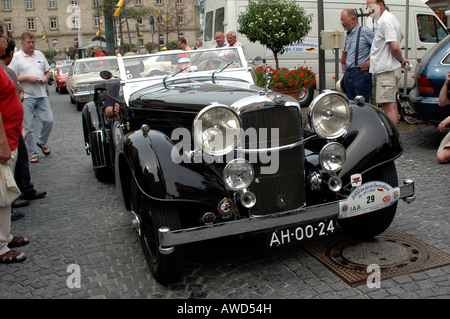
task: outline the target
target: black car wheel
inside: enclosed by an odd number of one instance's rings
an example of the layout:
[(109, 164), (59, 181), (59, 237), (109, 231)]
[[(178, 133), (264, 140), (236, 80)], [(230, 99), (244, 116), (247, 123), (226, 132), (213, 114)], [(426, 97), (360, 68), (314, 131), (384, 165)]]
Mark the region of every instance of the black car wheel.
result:
[(160, 246), (158, 234), (158, 228), (166, 226), (173, 230), (181, 228), (181, 220), (179, 212), (175, 206), (170, 205), (162, 205), (154, 204), (150, 205), (150, 200), (143, 198), (140, 204), (139, 214), (140, 220), (141, 234), (140, 239), (148, 265), (153, 275), (157, 281), (163, 284), (174, 282), (181, 276), (184, 264), (184, 246), (177, 246), (171, 254), (166, 255), (161, 253), (159, 249)]
[(309, 105), (312, 101), (314, 97), (314, 87), (310, 87), (306, 92), (302, 90), (300, 90), (299, 103), (301, 108), (302, 107), (308, 107)]
[[(356, 238), (365, 239), (369, 239), (384, 232), (390, 225), (395, 215), (398, 202), (395, 202), (395, 204), (380, 210), (354, 217), (343, 219), (338, 219), (340, 226), (348, 233)], [(366, 183), (372, 181), (383, 181), (394, 187), (398, 187), (398, 178), (396, 168), (394, 162), (391, 161), (363, 175), (363, 182)]]

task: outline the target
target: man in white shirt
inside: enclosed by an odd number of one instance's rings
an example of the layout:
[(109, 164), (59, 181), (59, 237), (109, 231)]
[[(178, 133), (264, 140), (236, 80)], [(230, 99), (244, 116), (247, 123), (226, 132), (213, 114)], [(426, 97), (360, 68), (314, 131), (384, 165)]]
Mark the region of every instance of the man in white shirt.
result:
[[(48, 80), (50, 76), (50, 67), (43, 53), (39, 51), (35, 50), (35, 36), (29, 32), (22, 33), (22, 49), (14, 54), (14, 57), (9, 67), (15, 72), (20, 83), (24, 89), (24, 103), (23, 101), (24, 115), (23, 126), (28, 136), (26, 141), (27, 143), (31, 163), (35, 163), (39, 161), (38, 156), (38, 146), (46, 156), (50, 154), (50, 150), (47, 143), (53, 124), (53, 115), (47, 94), (45, 84)], [(41, 131), (38, 140), (35, 139), (34, 124), (34, 113), (40, 118), (42, 125)]]
[(397, 126), (398, 122), (398, 112), (396, 98), (396, 93), (398, 89), (398, 82), (401, 76), (401, 69), (410, 64), (408, 60), (403, 58), (400, 43), (402, 39), (401, 27), (397, 18), (387, 10), (384, 0), (367, 0), (367, 10), (372, 18), (374, 18), (375, 26), (375, 34), (370, 55), (371, 64), (370, 69), (375, 76), (376, 86), (376, 100), (382, 107), (385, 112)]

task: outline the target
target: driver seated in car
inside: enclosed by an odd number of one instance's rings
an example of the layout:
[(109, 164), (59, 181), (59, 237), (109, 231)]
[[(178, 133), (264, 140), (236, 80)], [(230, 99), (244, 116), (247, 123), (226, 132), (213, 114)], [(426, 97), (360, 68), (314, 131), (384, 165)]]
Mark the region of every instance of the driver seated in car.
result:
[(223, 61), (214, 53), (212, 52), (206, 52), (202, 54), (203, 55), (199, 58), (198, 67), (199, 71), (214, 70), (218, 69)]
[[(108, 88), (108, 93), (103, 104), (102, 110), (103, 110), (107, 118), (115, 118), (119, 113), (120, 109), (120, 105), (116, 97), (123, 97), (122, 87), (120, 82), (116, 82)], [(125, 60), (124, 62), (127, 75), (127, 79), (137, 78), (141, 77), (140, 73), (143, 66), (142, 62), (137, 60)], [(134, 56), (137, 54), (133, 52), (129, 52), (124, 55), (124, 57), (130, 56)]]

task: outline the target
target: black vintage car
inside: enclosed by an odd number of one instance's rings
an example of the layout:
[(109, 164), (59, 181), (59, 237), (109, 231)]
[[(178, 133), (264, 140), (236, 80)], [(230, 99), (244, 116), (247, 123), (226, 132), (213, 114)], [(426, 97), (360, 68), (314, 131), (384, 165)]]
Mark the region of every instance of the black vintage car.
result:
[[(385, 114), (358, 98), (350, 103), (345, 96), (333, 91), (325, 91), (315, 98), (308, 109), (308, 123), (303, 123), (298, 101), (268, 89), (254, 86), (251, 64), (246, 61), (240, 47), (134, 56), (118, 58), (120, 78), (111, 78), (110, 90), (104, 85), (96, 88), (95, 100), (83, 107), (82, 120), (87, 154), (91, 156), (95, 174), (100, 181), (114, 180), (127, 210), (131, 212), (150, 268), (155, 278), (162, 283), (174, 282), (183, 272), (184, 244), (234, 235), (265, 233), (268, 247), (277, 247), (332, 235), (338, 225), (356, 237), (367, 238), (381, 233), (391, 225), (400, 198), (410, 202), (414, 199), (414, 183), (409, 179), (399, 186), (394, 160), (403, 153), (397, 129)], [(102, 109), (103, 101), (108, 95), (121, 105), (120, 114), (109, 120)], [(112, 75), (105, 71), (104, 78)]]

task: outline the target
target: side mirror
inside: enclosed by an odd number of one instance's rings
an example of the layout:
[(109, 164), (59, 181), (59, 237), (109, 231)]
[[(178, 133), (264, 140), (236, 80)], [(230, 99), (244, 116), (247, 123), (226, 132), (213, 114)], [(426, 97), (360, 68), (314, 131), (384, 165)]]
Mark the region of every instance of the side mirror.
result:
[(262, 58), (259, 56), (257, 56), (253, 58), (251, 62), (253, 65), (258, 66), (262, 64)]
[(108, 80), (112, 78), (113, 76), (113, 75), (110, 71), (104, 70), (106, 71), (101, 71), (100, 73), (100, 77), (103, 79)]

